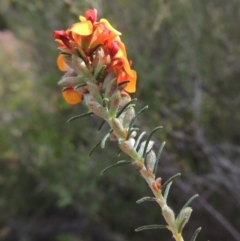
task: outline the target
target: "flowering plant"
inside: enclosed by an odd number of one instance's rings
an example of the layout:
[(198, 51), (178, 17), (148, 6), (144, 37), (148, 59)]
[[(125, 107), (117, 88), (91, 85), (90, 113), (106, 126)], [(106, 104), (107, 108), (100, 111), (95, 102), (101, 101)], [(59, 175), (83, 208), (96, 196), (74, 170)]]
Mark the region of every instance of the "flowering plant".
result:
[[(106, 136), (90, 151), (90, 155), (99, 144), (103, 149), (107, 139), (117, 141), (121, 151), (127, 154), (131, 160), (121, 160), (105, 168), (101, 174), (112, 168), (128, 164), (132, 164), (145, 180), (154, 194), (154, 197), (144, 197), (136, 202), (139, 203), (146, 201), (156, 201), (160, 206), (166, 225), (148, 225), (137, 228), (136, 231), (159, 228), (166, 228), (170, 230), (173, 236), (176, 241), (183, 241), (182, 232), (185, 225), (189, 220), (192, 210), (189, 206), (192, 201), (197, 195), (194, 196), (188, 200), (179, 213), (177, 217), (167, 203), (168, 194), (173, 180), (181, 175), (177, 174), (171, 177), (162, 185), (160, 177), (156, 177), (156, 171), (161, 153), (166, 142), (161, 145), (157, 153), (153, 149), (154, 141), (150, 140), (154, 133), (162, 128), (161, 126), (157, 127), (153, 130), (145, 141), (141, 141), (146, 132), (139, 133), (139, 129), (134, 125), (137, 118), (147, 107), (142, 108), (139, 112), (135, 113), (135, 103), (136, 99), (131, 99), (129, 94), (136, 91), (137, 73), (131, 68), (132, 62), (128, 60), (127, 54), (125, 46), (120, 37), (121, 33), (112, 27), (106, 19), (102, 19), (97, 22), (97, 9), (90, 9), (85, 12), (85, 16), (79, 16), (80, 21), (74, 24), (66, 30), (58, 30), (54, 32), (54, 38), (58, 42), (60, 53), (57, 59), (57, 63), (60, 70), (65, 72), (58, 84), (62, 87), (63, 98), (70, 104), (77, 104), (84, 101), (90, 112), (71, 118), (69, 121), (79, 118), (91, 115), (98, 115), (103, 121), (99, 128), (99, 130), (104, 122), (109, 123), (110, 129)], [(198, 228), (192, 236), (192, 241), (195, 240), (201, 228)]]

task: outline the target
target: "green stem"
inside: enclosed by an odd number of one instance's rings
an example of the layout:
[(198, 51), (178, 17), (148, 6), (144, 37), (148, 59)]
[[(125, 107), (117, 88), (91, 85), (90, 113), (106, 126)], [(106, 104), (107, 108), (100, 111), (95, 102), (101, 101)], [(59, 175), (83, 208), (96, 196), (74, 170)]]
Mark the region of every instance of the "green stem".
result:
[[(167, 203), (162, 194), (161, 190), (156, 191), (154, 190), (152, 185), (155, 180), (151, 175), (149, 175), (145, 165), (142, 164), (142, 159), (140, 156), (139, 158), (132, 160), (132, 164), (136, 166), (141, 166), (141, 169), (138, 171), (142, 174), (141, 175), (145, 180), (148, 184), (153, 193), (156, 198), (156, 201), (163, 210), (163, 207), (168, 207)], [(168, 226), (168, 229), (172, 232), (173, 236), (176, 241), (184, 241), (182, 236), (181, 233), (178, 233), (174, 230)], [(109, 119), (108, 122), (113, 129), (114, 133), (117, 135), (118, 139), (123, 139), (123, 136), (122, 135), (118, 135), (119, 131), (119, 130), (114, 129), (114, 123), (111, 123), (112, 119)], [(120, 129), (124, 129), (123, 126), (120, 126)], [(132, 147), (132, 151), (135, 151), (134, 147)], [(124, 152), (127, 154), (129, 153)], [(165, 221), (167, 222), (166, 218)], [(124, 139), (125, 141), (126, 139), (126, 138)]]

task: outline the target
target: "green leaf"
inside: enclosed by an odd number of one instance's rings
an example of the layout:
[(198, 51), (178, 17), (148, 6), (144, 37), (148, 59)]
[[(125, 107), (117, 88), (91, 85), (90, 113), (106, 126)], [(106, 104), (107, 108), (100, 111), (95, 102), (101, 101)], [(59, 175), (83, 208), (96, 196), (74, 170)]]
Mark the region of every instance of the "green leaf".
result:
[(167, 200), (167, 199), (171, 185), (172, 185), (172, 182), (170, 182), (169, 184), (168, 182), (168, 186), (167, 184), (163, 197), (164, 195), (164, 199)]
[(74, 120), (88, 116), (94, 115), (93, 114), (93, 112), (90, 112), (86, 113), (72, 117), (67, 121), (68, 123)]
[(135, 202), (139, 204), (146, 201), (156, 201), (156, 198), (154, 197), (144, 197), (140, 199)]
[(195, 241), (198, 235), (201, 230), (201, 227), (199, 227), (194, 233), (190, 241)]
[(150, 229), (160, 229), (167, 228), (166, 225), (160, 225), (154, 224), (156, 225), (150, 225), (142, 226), (134, 230), (137, 232)]
[(128, 109), (126, 108), (130, 106), (128, 105), (130, 105), (138, 99), (135, 99), (137, 98), (133, 99), (130, 101), (120, 109), (116, 116), (118, 118), (124, 111), (124, 110)]
[(100, 145), (102, 141), (101, 139), (100, 141), (95, 144), (90, 151), (88, 155), (90, 157), (97, 147), (100, 146)]
[(129, 132), (128, 130), (128, 134), (126, 138), (128, 140), (133, 132), (136, 131), (140, 130), (138, 129), (140, 128), (132, 128)]
[(119, 88), (126, 84), (130, 82), (131, 81), (128, 80), (124, 81), (118, 84), (118, 86)]
[(97, 130), (97, 132), (99, 132), (105, 123), (107, 121), (103, 120), (102, 121), (99, 125), (99, 126)]
[(153, 134), (160, 129), (164, 128), (162, 126), (158, 126), (160, 127), (156, 127), (155, 130), (154, 128), (148, 137), (145, 145), (143, 153), (143, 158), (145, 156), (149, 142)]
[(161, 190), (165, 190), (163, 189), (171, 182), (175, 179), (179, 177), (180, 176), (182, 175), (179, 173), (176, 174), (171, 177), (162, 185)]
[(96, 45), (89, 53), (89, 56), (92, 56), (97, 49), (103, 45), (104, 44), (100, 44)]
[(78, 90), (76, 89), (83, 87), (87, 85), (86, 83), (82, 83), (80, 84), (79, 84), (74, 87), (74, 90)]
[(147, 132), (142, 132), (139, 136), (134, 146), (134, 147), (136, 150), (142, 138), (146, 133)]
[(128, 164), (132, 163), (130, 162), (132, 161), (120, 160), (122, 161), (118, 161), (117, 163), (110, 165), (103, 169), (103, 171), (101, 172), (101, 176), (102, 175), (107, 171), (112, 168)]
[(102, 65), (99, 69), (100, 70), (96, 70), (94, 74), (94, 78), (98, 81), (100, 78), (102, 74), (106, 68), (106, 65)]
[(146, 106), (142, 108), (135, 116), (131, 121), (129, 125), (129, 129), (127, 130), (130, 130), (133, 126), (136, 120), (141, 113), (149, 107), (147, 106)]
[(108, 138), (110, 135), (110, 133), (109, 133), (105, 135), (101, 142), (101, 148), (104, 149), (105, 147), (105, 143)]
[(193, 196), (186, 202), (186, 204), (181, 208), (183, 209), (189, 206), (192, 201), (200, 195), (197, 194)]
[(79, 58), (81, 58), (86, 64), (86, 56), (84, 52), (82, 50), (82, 52), (77, 48), (75, 46), (75, 49)]
[(161, 145), (159, 149), (156, 157), (156, 161), (154, 166), (153, 173), (155, 174), (157, 170), (159, 159), (160, 161), (160, 157), (163, 149), (166, 143), (165, 140)]

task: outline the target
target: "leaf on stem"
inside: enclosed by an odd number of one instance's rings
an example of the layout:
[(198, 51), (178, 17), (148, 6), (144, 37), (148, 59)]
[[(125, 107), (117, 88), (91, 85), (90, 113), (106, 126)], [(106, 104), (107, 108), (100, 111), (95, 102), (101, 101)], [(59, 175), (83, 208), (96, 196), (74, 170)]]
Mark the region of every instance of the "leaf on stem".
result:
[(97, 147), (101, 144), (102, 140), (101, 140), (95, 144), (90, 151), (88, 155), (90, 157)]
[(97, 49), (103, 45), (104, 44), (100, 44), (96, 45), (89, 53), (89, 56), (92, 56)]
[(68, 123), (74, 120), (84, 117), (93, 115), (93, 112), (89, 112), (87, 113), (86, 113), (72, 117), (67, 121)]
[(129, 125), (129, 130), (132, 128), (136, 120), (141, 113), (149, 107), (147, 106), (146, 106), (142, 108), (135, 116), (131, 121)]
[(155, 174), (157, 170), (159, 160), (163, 149), (166, 143), (165, 140), (161, 145), (157, 153), (156, 160), (153, 171), (154, 175)]
[(201, 230), (201, 227), (199, 227), (194, 233), (190, 241), (195, 241), (198, 235)]
[(130, 162), (132, 161), (120, 160), (122, 161), (118, 161), (117, 163), (110, 165), (103, 169), (103, 171), (101, 172), (101, 176), (102, 175), (107, 171), (112, 168), (128, 164), (132, 163)]
[(140, 142), (142, 138), (146, 133), (147, 132), (142, 132), (139, 136), (134, 146), (135, 149), (137, 149)]
[(140, 199), (135, 202), (139, 204), (146, 201), (156, 201), (156, 198), (154, 197), (144, 197)]
[(183, 209), (189, 206), (192, 201), (200, 195), (197, 194), (193, 196), (185, 203), (185, 205), (181, 208)]
[(171, 185), (172, 185), (172, 182), (169, 182), (171, 183), (167, 183), (169, 184), (167, 185), (163, 196), (166, 201), (167, 199)]
[(110, 133), (109, 133), (105, 135), (101, 142), (101, 148), (104, 149), (105, 147), (106, 140), (107, 140), (110, 135)]
[(138, 99), (135, 99), (137, 98), (133, 99), (130, 101), (120, 109), (116, 116), (118, 118), (127, 108), (128, 106), (129, 108), (129, 104), (130, 105)]
[(80, 84), (79, 84), (74, 87), (74, 90), (78, 90), (76, 89), (83, 87), (87, 85), (86, 83), (82, 83)]
[(128, 140), (131, 136), (131, 135), (134, 131), (138, 131), (140, 129), (138, 128), (133, 128), (129, 131), (128, 132), (126, 139)]
[(99, 126), (97, 130), (97, 132), (99, 132), (105, 123), (107, 121), (103, 120), (102, 121), (99, 125)]
[(99, 69), (100, 70), (96, 70), (94, 74), (94, 77), (97, 82), (100, 78), (102, 74), (106, 68), (106, 65), (102, 65)]
[(153, 134), (160, 129), (164, 128), (162, 126), (158, 126), (160, 127), (156, 127), (155, 130), (154, 128), (148, 137), (145, 145), (143, 153), (143, 157), (144, 157), (147, 151), (147, 148), (150, 140)]
[(150, 229), (160, 229), (167, 228), (166, 225), (161, 225), (153, 224), (155, 225), (150, 225), (142, 226), (134, 230), (137, 232)]
[(75, 48), (76, 51), (79, 58), (81, 58), (86, 64), (86, 56), (84, 52), (79, 50), (78, 48)]
[(161, 190), (165, 190), (163, 189), (171, 182), (175, 179), (179, 177), (180, 175), (181, 177), (181, 173), (178, 173), (176, 174), (171, 177), (162, 185)]

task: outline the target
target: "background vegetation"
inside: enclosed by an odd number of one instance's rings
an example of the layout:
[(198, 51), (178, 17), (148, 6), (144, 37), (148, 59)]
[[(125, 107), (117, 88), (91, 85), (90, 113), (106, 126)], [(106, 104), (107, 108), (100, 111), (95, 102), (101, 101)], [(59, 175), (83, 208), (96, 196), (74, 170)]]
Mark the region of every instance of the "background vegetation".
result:
[(199, 192), (200, 196), (192, 205), (194, 210), (190, 222), (185, 229), (185, 236), (187, 241), (198, 226), (204, 227), (198, 240), (240, 240), (240, 155), (240, 81), (240, 2), (236, 0), (171, 0), (132, 1), (122, 0), (107, 1), (99, 0), (63, 0), (39, 1), (2, 0), (0, 11), (0, 42), (1, 46), (0, 61), (1, 68), (0, 75), (0, 114), (1, 118), (0, 133), (0, 239), (10, 241), (106, 241), (110, 240), (123, 241), (135, 240), (162, 241), (171, 239), (169, 231), (160, 230), (135, 233), (134, 228), (143, 225), (163, 222), (157, 205), (145, 203), (138, 206), (134, 201), (150, 194), (148, 187), (135, 171), (130, 167), (114, 170), (103, 176), (99, 174), (104, 167), (116, 160), (117, 146), (110, 142), (105, 150), (99, 150), (88, 159), (88, 152), (104, 133), (97, 134), (95, 130), (99, 120), (95, 118), (84, 119), (67, 124), (67, 120), (74, 115), (85, 111), (84, 105), (72, 107), (63, 102), (60, 89), (56, 84), (61, 75), (56, 66), (57, 46), (52, 37), (52, 32), (57, 29), (65, 29), (77, 20), (79, 15), (89, 8), (97, 8), (100, 16), (108, 19), (119, 30), (123, 33), (123, 38), (138, 74), (138, 92), (133, 96), (138, 98), (138, 109), (148, 104), (150, 108), (138, 121), (143, 130), (149, 131), (157, 125), (163, 125), (164, 129), (155, 139), (159, 143), (166, 139), (167, 144), (159, 165), (159, 175), (165, 180), (171, 175), (181, 171), (182, 177), (175, 182), (170, 194), (170, 201), (176, 213), (191, 195)]

